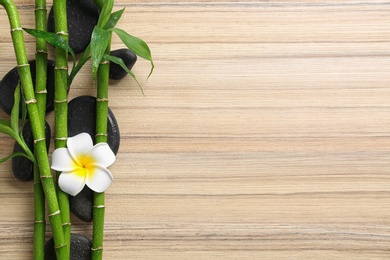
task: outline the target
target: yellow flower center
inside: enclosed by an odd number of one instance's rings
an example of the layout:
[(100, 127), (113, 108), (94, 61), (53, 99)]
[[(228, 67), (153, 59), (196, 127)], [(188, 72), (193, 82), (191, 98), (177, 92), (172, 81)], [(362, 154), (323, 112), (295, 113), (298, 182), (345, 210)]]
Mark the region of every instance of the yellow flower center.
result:
[(74, 166), (75, 171), (74, 171), (79, 177), (86, 178), (86, 176), (93, 174), (94, 167), (93, 164), (95, 162), (93, 158), (90, 156), (85, 154), (81, 154), (83, 155), (78, 156)]

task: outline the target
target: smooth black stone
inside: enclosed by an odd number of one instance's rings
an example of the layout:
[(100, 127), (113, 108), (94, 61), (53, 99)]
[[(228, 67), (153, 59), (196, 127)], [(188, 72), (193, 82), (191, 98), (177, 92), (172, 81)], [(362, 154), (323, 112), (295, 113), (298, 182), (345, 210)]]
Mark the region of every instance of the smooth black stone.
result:
[[(18, 75), (17, 67), (12, 68), (3, 78), (0, 83), (0, 106), (4, 112), (10, 115), (14, 104), (14, 93), (17, 86), (20, 80), (19, 73)], [(47, 67), (47, 83), (46, 87), (47, 91), (47, 97), (46, 112), (53, 110), (54, 106), (54, 74), (55, 62), (51, 60), (48, 60)], [(29, 61), (31, 74), (34, 86), (35, 84), (36, 72), (35, 60), (31, 60), (33, 61)]]
[[(97, 6), (93, 0), (67, 0), (67, 18), (69, 39), (69, 45), (75, 53), (80, 53), (84, 51), (88, 45), (90, 41), (92, 32), (94, 28), (98, 21), (99, 15), (99, 10)], [(47, 26), (49, 32), (55, 32), (54, 11), (52, 6), (48, 18), (48, 28)]]
[[(137, 60), (137, 56), (130, 50), (125, 48), (124, 49), (120, 49), (112, 51), (111, 51), (110, 55), (118, 57), (122, 59), (129, 70), (131, 70)], [(119, 80), (123, 78), (127, 75), (127, 72), (119, 65), (111, 61), (110, 66), (109, 78), (115, 80)]]
[[(80, 133), (85, 132), (89, 134), (93, 139), (95, 135), (96, 121), (96, 98), (91, 96), (80, 96), (71, 100), (68, 105), (68, 135), (71, 137)], [(70, 204), (71, 212), (80, 219), (84, 221), (92, 221), (93, 201), (93, 192), (86, 185), (83, 190), (77, 195), (73, 197), (70, 197)], [(120, 143), (120, 134), (117, 122), (114, 115), (110, 109), (108, 111), (107, 130), (108, 138), (107, 143), (115, 154), (118, 152)]]
[[(86, 237), (82, 235), (72, 233), (71, 235), (70, 252), (70, 260), (90, 260), (91, 258), (91, 252), (92, 242)], [(45, 255), (44, 259), (47, 260), (56, 260), (56, 258), (54, 246), (54, 242), (53, 238), (50, 238), (45, 245)]]
[[(34, 176), (34, 166), (32, 162), (25, 157), (22, 156), (12, 157), (12, 171), (14, 175), (18, 180), (23, 181), (32, 181)], [(23, 128), (22, 133), (24, 139), (27, 145), (32, 152), (34, 148), (34, 141), (32, 133), (31, 125), (29, 121), (27, 121)], [(47, 150), (49, 149), (51, 137), (51, 132), (49, 124), (45, 121), (45, 128), (46, 146)], [(18, 143), (15, 142), (14, 148), (13, 152), (24, 152)]]
[(70, 196), (70, 209), (73, 214), (80, 219), (87, 222), (91, 222), (93, 219), (93, 201), (94, 193), (91, 189), (86, 186), (85, 186), (81, 192), (75, 196)]
[[(93, 140), (95, 136), (96, 120), (96, 98), (92, 96), (80, 96), (71, 100), (68, 105), (68, 136), (71, 137), (83, 132), (88, 133)], [(120, 136), (119, 127), (115, 117), (113, 113), (109, 107), (108, 111), (107, 130), (107, 142), (110, 147), (115, 154), (118, 152), (120, 143)]]

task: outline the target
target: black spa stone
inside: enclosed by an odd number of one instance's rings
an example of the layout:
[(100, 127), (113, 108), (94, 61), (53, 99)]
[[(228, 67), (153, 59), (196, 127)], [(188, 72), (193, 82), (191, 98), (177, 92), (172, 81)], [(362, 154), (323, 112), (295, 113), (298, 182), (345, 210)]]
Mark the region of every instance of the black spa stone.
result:
[[(69, 138), (83, 132), (89, 133), (93, 139), (95, 135), (96, 119), (96, 98), (91, 96), (80, 96), (71, 100), (68, 105), (68, 132)], [(93, 192), (86, 185), (83, 190), (77, 195), (73, 197), (70, 197), (70, 205), (71, 211), (75, 216), (84, 221), (92, 221), (93, 201)], [(107, 122), (108, 144), (115, 154), (118, 152), (120, 141), (120, 134), (117, 122), (114, 115), (110, 109), (109, 109)]]
[[(70, 260), (90, 260), (91, 258), (91, 252), (92, 242), (86, 237), (82, 235), (72, 233), (71, 235), (70, 252)], [(54, 242), (53, 238), (50, 238), (45, 245), (45, 255), (44, 259), (47, 260), (56, 260), (56, 258), (54, 246)]]
[[(18, 180), (23, 181), (32, 181), (34, 174), (34, 169), (33, 164), (30, 160), (22, 156), (12, 157), (12, 171), (14, 175)], [(23, 128), (22, 133), (25, 142), (31, 151), (33, 151), (34, 143), (34, 139), (32, 133), (31, 125), (29, 121), (27, 121)], [(51, 136), (51, 132), (49, 124), (46, 121), (45, 126), (46, 148), (49, 149)], [(14, 148), (13, 152), (24, 152), (18, 143), (15, 142)]]
[[(99, 16), (99, 10), (97, 6), (93, 0), (67, 0), (67, 18), (69, 39), (69, 45), (75, 53), (80, 53), (84, 51), (88, 45), (90, 41), (91, 35), (94, 27), (97, 23)], [(55, 32), (54, 11), (52, 7), (48, 17), (48, 31)]]
[[(0, 106), (4, 112), (10, 115), (14, 104), (14, 92), (20, 80), (18, 72), (16, 67), (12, 68), (3, 78), (0, 83)], [(47, 67), (47, 82), (46, 86), (47, 92), (47, 99), (46, 112), (53, 110), (54, 106), (54, 74), (55, 62), (51, 60), (48, 60)], [(35, 65), (35, 60), (31, 60), (33, 61), (29, 61), (31, 74), (34, 86), (35, 84), (35, 74), (36, 76), (35, 70), (36, 66)]]
[(81, 220), (85, 221), (86, 222), (91, 222), (93, 219), (93, 202), (94, 192), (87, 186), (85, 186), (81, 192), (75, 196), (70, 196), (70, 209), (73, 214)]
[[(71, 100), (68, 105), (68, 136), (71, 137), (83, 132), (87, 133), (94, 139), (95, 135), (96, 121), (96, 98), (92, 96), (80, 96)], [(115, 117), (113, 113), (109, 107), (108, 111), (107, 124), (107, 142), (110, 147), (115, 154), (118, 152), (120, 143), (120, 136), (119, 127)]]
[[(130, 50), (125, 48), (124, 49), (120, 49), (112, 51), (111, 51), (110, 55), (121, 58), (124, 62), (128, 69), (131, 70), (137, 60), (137, 56)], [(119, 80), (123, 78), (127, 75), (127, 72), (119, 65), (111, 61), (110, 66), (109, 78), (113, 80)]]

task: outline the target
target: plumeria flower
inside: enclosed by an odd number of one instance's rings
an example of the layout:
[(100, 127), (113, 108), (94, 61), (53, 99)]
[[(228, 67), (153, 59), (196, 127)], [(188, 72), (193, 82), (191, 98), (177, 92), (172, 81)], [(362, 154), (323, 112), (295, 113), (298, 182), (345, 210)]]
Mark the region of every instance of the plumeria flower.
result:
[(90, 135), (86, 133), (81, 133), (73, 137), (67, 138), (67, 148), (59, 148), (55, 150), (52, 155), (52, 162), (51, 169), (62, 172), (59, 177), (58, 182), (59, 187), (65, 192), (73, 196), (77, 195), (84, 187), (86, 185), (92, 190), (96, 192), (104, 192), (109, 187), (113, 180), (113, 177), (111, 173), (107, 168), (115, 162), (115, 155), (110, 148), (107, 143), (99, 143), (94, 146)]

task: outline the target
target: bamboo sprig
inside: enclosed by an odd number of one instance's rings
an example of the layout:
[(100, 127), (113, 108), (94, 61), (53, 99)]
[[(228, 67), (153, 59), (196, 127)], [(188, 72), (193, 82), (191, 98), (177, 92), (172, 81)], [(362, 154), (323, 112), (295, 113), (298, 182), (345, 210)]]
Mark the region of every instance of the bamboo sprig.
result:
[[(98, 68), (97, 75), (97, 88), (96, 111), (96, 134), (95, 139), (96, 143), (107, 142), (107, 126), (108, 104), (108, 95), (109, 73), (109, 60), (102, 60)], [(103, 248), (104, 228), (105, 206), (105, 192), (100, 193), (94, 192), (93, 211), (93, 232), (91, 254), (91, 260), (99, 260), (103, 259)], [(110, 35), (105, 51), (106, 55), (110, 53), (110, 49), (111, 35)], [(102, 11), (103, 2), (95, 1)]]
[(57, 260), (68, 260), (68, 256), (62, 228), (62, 222), (57, 200), (54, 183), (50, 168), (46, 146), (44, 125), (41, 123), (40, 114), (36, 101), (34, 91), (30, 70), (27, 58), (23, 32), (21, 27), (19, 15), (17, 8), (12, 0), (0, 0), (0, 4), (4, 7), (7, 13), (11, 29), (11, 35), (18, 67), (21, 82), (26, 105), (32, 129), (34, 140), (34, 145), (36, 157), (36, 161), (40, 172), (42, 184), (47, 201), (50, 222), (53, 235)]
[[(66, 147), (66, 140), (68, 136), (68, 126), (67, 122), (68, 116), (68, 102), (67, 98), (68, 88), (67, 80), (68, 76), (68, 52), (61, 48), (55, 48), (55, 72), (54, 76), (55, 82), (55, 101), (54, 105), (55, 115), (55, 130), (56, 134), (55, 141), (55, 149)], [(67, 246), (68, 254), (70, 254), (70, 243), (71, 229), (69, 195), (57, 187), (57, 194), (63, 225), (64, 236)], [(53, 4), (55, 28), (56, 34), (62, 37), (67, 43), (68, 39), (68, 34), (66, 10), (66, 0), (54, 0)], [(57, 172), (57, 178), (61, 173)]]
[[(40, 179), (39, 167), (34, 163), (34, 260), (44, 260), (45, 228), (46, 224), (45, 215), (45, 200), (43, 188)], [(38, 109), (40, 113), (41, 124), (45, 125), (46, 100), (47, 68), (47, 45), (45, 40), (41, 38), (36, 38), (36, 72), (35, 93)], [(36, 0), (35, 5), (35, 21), (37, 30), (46, 30), (47, 24), (47, 18), (46, 0)]]
[[(96, 110), (96, 132), (95, 139), (96, 143), (107, 142), (107, 126), (108, 104), (109, 65), (109, 61), (102, 59), (103, 54), (102, 52), (97, 62), (99, 62), (97, 73), (97, 87)], [(100, 193), (94, 192), (93, 211), (93, 232), (91, 254), (91, 260), (99, 260), (103, 259), (103, 248), (104, 228), (105, 206), (105, 192)], [(96, 29), (99, 31), (103, 27), (107, 21), (104, 16), (108, 17), (107, 14), (111, 13), (113, 5), (113, 1), (104, 2), (100, 0), (95, 0), (95, 2), (99, 7), (101, 11), (101, 15)], [(107, 32), (107, 45), (103, 50), (106, 54), (110, 54), (111, 37), (111, 33)], [(92, 51), (92, 63), (96, 62), (96, 57)], [(92, 38), (91, 45), (94, 43)]]
[[(108, 104), (108, 94), (109, 72), (109, 61), (103, 60), (98, 69), (97, 89), (96, 110), (96, 138), (95, 136), (96, 143), (107, 142), (107, 126)], [(103, 249), (104, 224), (105, 206), (105, 192), (100, 193), (94, 192), (93, 213), (93, 232), (92, 253), (91, 255), (93, 260), (98, 260), (102, 259)], [(106, 52), (110, 53), (110, 45), (109, 43)]]

